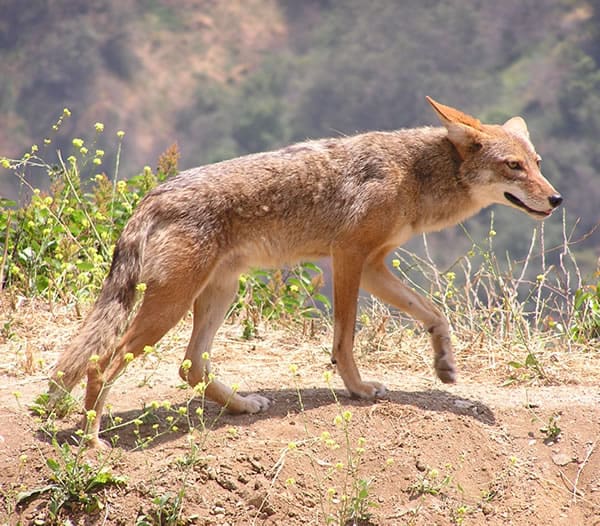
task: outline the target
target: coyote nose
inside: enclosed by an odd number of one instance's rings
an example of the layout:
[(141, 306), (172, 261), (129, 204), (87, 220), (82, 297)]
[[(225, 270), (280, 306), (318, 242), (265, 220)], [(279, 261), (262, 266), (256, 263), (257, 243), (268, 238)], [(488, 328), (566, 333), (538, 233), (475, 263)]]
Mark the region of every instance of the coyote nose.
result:
[(551, 206), (555, 208), (559, 206), (562, 203), (563, 199), (561, 195), (559, 194), (555, 194), (549, 197), (549, 202)]

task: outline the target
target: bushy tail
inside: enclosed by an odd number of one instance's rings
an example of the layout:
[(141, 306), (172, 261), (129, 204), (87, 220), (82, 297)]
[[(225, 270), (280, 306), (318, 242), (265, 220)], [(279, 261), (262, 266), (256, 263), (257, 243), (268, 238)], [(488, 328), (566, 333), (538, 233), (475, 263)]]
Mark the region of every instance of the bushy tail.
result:
[(52, 374), (50, 385), (50, 393), (56, 396), (72, 389), (86, 373), (91, 357), (95, 355), (101, 357), (113, 351), (118, 339), (125, 329), (135, 303), (136, 287), (141, 275), (143, 254), (147, 233), (147, 227), (139, 229), (133, 217), (116, 245), (110, 270), (95, 305), (85, 320), (81, 329), (61, 356)]

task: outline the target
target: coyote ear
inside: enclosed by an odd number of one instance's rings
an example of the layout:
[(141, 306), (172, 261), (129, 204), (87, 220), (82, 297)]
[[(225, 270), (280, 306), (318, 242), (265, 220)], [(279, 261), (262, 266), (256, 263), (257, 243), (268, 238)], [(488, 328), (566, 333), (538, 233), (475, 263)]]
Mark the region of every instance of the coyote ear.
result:
[(503, 124), (503, 128), (515, 134), (523, 137), (529, 140), (529, 132), (526, 123), (524, 119), (518, 116), (517, 116), (510, 119)]
[(456, 148), (463, 159), (467, 157), (468, 154), (481, 148), (481, 139), (484, 134), (482, 125), (479, 120), (464, 113), (456, 109), (439, 103), (426, 96), (427, 101), (429, 102), (448, 131), (448, 138)]

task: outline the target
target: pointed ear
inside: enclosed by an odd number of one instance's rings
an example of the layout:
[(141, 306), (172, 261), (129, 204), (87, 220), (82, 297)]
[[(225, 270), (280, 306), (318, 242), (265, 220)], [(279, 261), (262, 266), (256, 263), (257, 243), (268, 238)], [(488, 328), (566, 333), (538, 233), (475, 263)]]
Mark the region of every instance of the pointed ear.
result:
[(518, 116), (517, 116), (510, 119), (503, 124), (503, 128), (504, 128), (508, 131), (525, 138), (528, 140), (530, 138), (528, 129), (526, 123), (524, 119)]
[(464, 160), (468, 154), (481, 148), (481, 140), (485, 134), (481, 122), (477, 119), (454, 108), (439, 103), (426, 96), (427, 101), (431, 104), (441, 121), (448, 131), (448, 139), (454, 144), (460, 155)]
[(442, 123), (446, 126), (451, 123), (458, 124), (462, 124), (473, 128), (480, 131), (482, 130), (482, 125), (479, 120), (456, 109), (437, 102), (428, 96), (426, 96), (427, 101), (429, 102), (436, 112)]

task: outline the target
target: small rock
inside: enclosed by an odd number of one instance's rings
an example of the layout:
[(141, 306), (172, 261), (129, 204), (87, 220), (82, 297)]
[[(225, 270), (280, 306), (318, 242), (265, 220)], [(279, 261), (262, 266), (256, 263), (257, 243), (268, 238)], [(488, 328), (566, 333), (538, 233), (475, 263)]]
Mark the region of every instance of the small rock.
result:
[(481, 504), (481, 510), (483, 514), (487, 516), (493, 514), (494, 510), (493, 506), (490, 504), (486, 502), (485, 502)]
[(237, 489), (237, 485), (230, 479), (226, 477), (221, 476), (221, 477), (216, 478), (216, 482), (223, 488), (230, 491), (234, 491)]
[(262, 494), (258, 493), (248, 499), (247, 504), (257, 509), (260, 509), (264, 502), (266, 498), (266, 496)]
[(263, 508), (262, 510), (263, 514), (269, 517), (275, 514), (276, 512), (274, 508), (269, 504), (266, 504)]
[(416, 462), (416, 468), (421, 472), (422, 472), (426, 471), (427, 467), (419, 458)]
[(264, 519), (276, 513), (275, 510), (268, 500), (268, 495), (259, 492), (252, 497), (248, 499), (248, 505), (253, 507), (260, 511), (261, 515), (265, 515)]
[(472, 402), (467, 400), (457, 399), (458, 400), (454, 400), (454, 405), (459, 408), (462, 409), (468, 409), (474, 406)]
[(258, 460), (254, 459), (250, 459), (249, 461), (254, 471), (258, 472), (256, 473), (260, 473), (264, 472), (264, 468), (260, 462)]
[(552, 455), (552, 459), (555, 465), (562, 466), (564, 466), (574, 461), (573, 457), (569, 455), (562, 453), (558, 453), (554, 455)]

